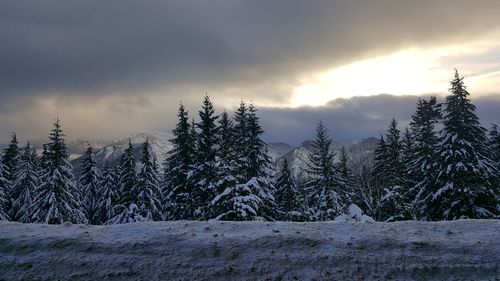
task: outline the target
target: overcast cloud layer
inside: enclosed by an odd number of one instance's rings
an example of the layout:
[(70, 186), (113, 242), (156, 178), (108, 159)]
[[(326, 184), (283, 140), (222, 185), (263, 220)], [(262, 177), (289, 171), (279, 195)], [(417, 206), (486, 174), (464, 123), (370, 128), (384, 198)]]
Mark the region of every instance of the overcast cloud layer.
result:
[[(0, 86), (0, 141), (5, 141), (13, 129), (28, 138), (44, 136), (55, 116), (59, 115), (70, 136), (107, 139), (147, 129), (170, 130), (175, 122), (175, 111), (180, 99), (195, 112), (205, 92), (209, 93), (219, 107), (231, 109), (240, 99), (253, 100), (260, 108), (268, 139), (298, 141), (317, 119), (338, 119), (332, 133), (344, 139), (377, 134), (385, 118), (367, 118), (359, 111), (388, 116), (396, 115), (408, 116), (415, 103), (396, 98), (389, 99), (402, 106), (387, 106), (388, 98), (383, 96), (334, 102), (324, 107), (313, 109), (274, 109), (289, 104), (291, 91), (301, 76), (374, 56), (387, 54), (409, 47), (427, 48), (462, 43), (489, 37), (499, 32), (500, 1), (493, 0), (405, 1), (392, 0), (378, 1), (179, 1), (5, 1), (0, 4)], [(280, 126), (279, 122), (288, 122), (288, 126)], [(296, 125), (296, 130), (283, 130)]]

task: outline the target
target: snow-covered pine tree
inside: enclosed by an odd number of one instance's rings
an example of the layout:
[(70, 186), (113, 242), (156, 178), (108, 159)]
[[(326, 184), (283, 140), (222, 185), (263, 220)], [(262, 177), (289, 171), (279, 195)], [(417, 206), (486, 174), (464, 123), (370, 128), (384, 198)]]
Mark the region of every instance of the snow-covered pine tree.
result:
[(121, 197), (120, 198), (120, 204), (129, 207), (133, 202), (135, 205), (138, 199), (137, 196), (134, 192), (134, 188), (137, 183), (136, 162), (134, 157), (133, 146), (129, 138), (128, 147), (124, 151), (121, 157), (119, 165), (120, 170), (119, 173), (119, 185)]
[(403, 186), (405, 182), (405, 171), (404, 166), (402, 162), (402, 145), (400, 137), (400, 132), (398, 128), (397, 129), (398, 124), (394, 117), (391, 121), (389, 128), (386, 135), (387, 155), (387, 165), (389, 169), (386, 173), (388, 173), (388, 186), (394, 187), (395, 186)]
[(0, 220), (10, 220), (9, 212), (9, 198), (7, 192), (8, 188), (9, 190), (10, 183), (6, 178), (4, 175), (7, 173), (6, 170), (5, 166), (0, 162)]
[(99, 224), (99, 219), (96, 214), (97, 212), (97, 208), (98, 194), (101, 188), (101, 172), (96, 163), (94, 156), (93, 148), (89, 145), (83, 157), (82, 162), (82, 167), (83, 169), (79, 179), (80, 186), (82, 187), (83, 193), (83, 208), (85, 212), (87, 217), (88, 223), (93, 224)]
[(193, 191), (195, 197), (194, 214), (195, 218), (203, 220), (208, 219), (208, 215), (207, 211), (209, 203), (213, 196), (216, 173), (215, 165), (216, 167), (217, 134), (218, 128), (216, 122), (219, 117), (215, 114), (215, 110), (211, 101), (208, 95), (205, 95), (202, 105), (202, 108), (199, 112), (200, 121), (195, 126), (200, 131), (196, 135), (197, 147), (195, 161), (192, 179), (193, 183)]
[(47, 173), (50, 165), (50, 159), (49, 155), (48, 146), (47, 144), (43, 144), (43, 148), (41, 156), (39, 160), (39, 162), (40, 176), (41, 176)]
[(256, 107), (251, 103), (248, 107), (247, 120), (248, 138), (246, 142), (241, 145), (246, 144), (248, 153), (244, 158), (248, 159), (248, 174), (250, 178), (247, 183), (247, 186), (252, 187), (253, 192), (263, 201), (258, 211), (261, 217), (270, 220), (277, 216), (274, 199), (273, 195), (275, 191), (274, 182), (272, 175), (274, 172), (271, 162), (271, 158), (267, 153), (267, 146), (261, 137), (264, 132), (260, 124), (259, 118), (256, 113), (257, 111)]
[(47, 144), (46, 167), (44, 173), (41, 177), (41, 184), (37, 190), (33, 201), (31, 218), (33, 222), (38, 222), (52, 224), (61, 224), (67, 221), (74, 223), (86, 223), (85, 213), (82, 210), (82, 205), (81, 200), (82, 194), (74, 177), (72, 171), (73, 167), (68, 160), (69, 156), (67, 150), (64, 140), (64, 136), (59, 119), (56, 119), (54, 126), (49, 138), (50, 142)]
[(108, 164), (104, 167), (101, 179), (100, 188), (98, 192), (97, 211), (96, 213), (97, 223), (103, 224), (110, 220), (116, 216), (115, 207), (120, 201), (119, 176), (118, 178), (119, 170), (117, 167), (113, 168)]
[(423, 196), (425, 203), (422, 207), (425, 214), (424, 219), (435, 220), (450, 220), (462, 218), (492, 218), (498, 214), (498, 195), (494, 193), (498, 182), (499, 173), (492, 158), (492, 153), (487, 144), (486, 130), (481, 125), (475, 111), (475, 107), (468, 98), (469, 94), (462, 79), (456, 70), (455, 76), (451, 83), (450, 93), (444, 104), (443, 128), (441, 132), (438, 155), (440, 160), (437, 166), (438, 170), (435, 184), (430, 193)]
[(331, 142), (326, 127), (320, 122), (316, 129), (316, 138), (314, 142), (312, 151), (309, 155), (309, 162), (307, 172), (311, 178), (305, 185), (308, 195), (307, 200), (313, 213), (311, 219), (320, 221), (333, 220), (342, 212), (344, 205), (340, 191), (340, 181), (338, 171), (335, 170), (334, 159), (335, 155), (330, 149)]
[(8, 211), (10, 217), (13, 218), (14, 216), (12, 204), (13, 204), (12, 199), (12, 185), (14, 181), (15, 177), (16, 170), (19, 164), (20, 158), (20, 149), (18, 145), (17, 136), (15, 133), (12, 133), (11, 139), (8, 146), (4, 149), (4, 153), (1, 159), (1, 163), (3, 163), (5, 170), (4, 176), (9, 183), (6, 187), (5, 191), (7, 199), (6, 207)]
[(386, 135), (387, 139), (386, 145), (387, 151), (385, 161), (385, 175), (386, 185), (380, 187), (384, 190), (382, 198), (380, 202), (380, 211), (381, 219), (385, 221), (392, 221), (410, 219), (414, 216), (413, 215), (411, 204), (405, 202), (405, 195), (407, 192), (407, 187), (408, 181), (406, 175), (406, 171), (402, 159), (402, 146), (400, 138), (400, 132), (397, 126), (397, 122), (393, 117)]
[(18, 145), (17, 135), (14, 132), (11, 137), (11, 140), (8, 146), (4, 149), (4, 153), (1, 159), (3, 164), (4, 164), (6, 172), (5, 176), (8, 181), (13, 182), (15, 177), (17, 167), (18, 167), (20, 159), (20, 149)]
[(40, 183), (39, 178), (39, 171), (37, 163), (37, 157), (34, 147), (33, 149), (29, 143), (23, 148), (18, 167), (16, 170), (15, 179), (13, 183), (12, 194), (12, 220), (24, 223), (28, 223), (31, 222), (31, 218), (30, 214), (32, 213), (31, 207), (33, 200), (34, 194)]
[(139, 209), (138, 211), (141, 216), (147, 220), (161, 221), (162, 217), (162, 194), (159, 185), (158, 171), (156, 169), (156, 165), (150, 154), (151, 149), (148, 138), (142, 145), (141, 169), (135, 186), (133, 192), (137, 196), (137, 200), (136, 204)]
[(354, 175), (349, 163), (349, 157), (345, 146), (343, 146), (340, 151), (339, 158), (339, 162), (335, 165), (339, 175), (340, 192), (346, 205), (349, 203), (353, 203), (357, 202), (361, 200), (361, 198), (357, 198), (358, 194), (356, 192), (359, 188), (354, 177)]
[(140, 215), (139, 211), (139, 207), (133, 203), (132, 203), (127, 207), (123, 205), (116, 205), (115, 208), (115, 212), (118, 214), (113, 217), (113, 218), (106, 222), (106, 225), (118, 224), (122, 224), (138, 222), (146, 221), (146, 219)]
[(271, 169), (268, 155), (265, 150), (265, 143), (260, 139), (262, 132), (254, 105), (247, 107), (245, 103), (241, 102), (239, 107), (235, 113), (235, 122), (234, 131), (231, 127), (227, 114), (223, 114), (222, 120), (227, 120), (226, 129), (221, 126), (220, 131), (224, 135), (219, 138), (220, 145), (229, 153), (225, 156), (219, 154), (218, 161), (218, 181), (216, 185), (216, 196), (211, 202), (211, 211), (216, 215), (215, 219), (230, 220), (272, 220), (275, 216), (275, 207), (273, 193), (274, 186), (270, 174)]
[(369, 214), (373, 217), (378, 221), (382, 219), (381, 210), (380, 211), (381, 200), (383, 196), (385, 186), (389, 186), (390, 184), (388, 176), (385, 172), (389, 169), (387, 160), (388, 156), (388, 151), (385, 139), (383, 135), (380, 136), (379, 142), (374, 152), (374, 158), (371, 169), (370, 174), (370, 186), (372, 186), (372, 196), (370, 196), (371, 202), (367, 202), (367, 206), (369, 207)]
[[(492, 151), (493, 155), (493, 160), (496, 164), (496, 168), (500, 171), (500, 135), (498, 132), (497, 125), (493, 123), (489, 133), (489, 146)], [(500, 204), (500, 182), (496, 184), (496, 186), (495, 191), (497, 199), (497, 215), (496, 219), (500, 217)]]
[(497, 164), (497, 169), (500, 169), (500, 135), (498, 131), (498, 128), (496, 124), (492, 124), (489, 134), (489, 146), (492, 151), (494, 156), (494, 160)]
[(406, 184), (409, 188), (414, 184), (413, 179), (409, 170), (410, 164), (413, 158), (415, 146), (415, 141), (414, 136), (408, 127), (406, 127), (403, 133), (403, 137), (401, 143), (401, 159), (403, 167), (403, 175), (405, 176)]
[(283, 165), (275, 184), (276, 191), (275, 196), (276, 205), (278, 214), (278, 219), (286, 221), (302, 221), (306, 220), (303, 213), (303, 209), (302, 204), (301, 195), (296, 186), (295, 181), (291, 173), (289, 168), (287, 159), (284, 157)]
[(236, 164), (236, 177), (238, 182), (241, 183), (248, 181), (251, 177), (248, 170), (248, 164), (249, 160), (247, 157), (249, 153), (249, 149), (245, 142), (249, 139), (248, 122), (248, 107), (242, 100), (239, 106), (234, 113), (234, 134), (235, 150), (237, 151)]
[(236, 160), (235, 135), (232, 121), (225, 110), (221, 115), (218, 126), (217, 137), (216, 166), (216, 180), (214, 186), (214, 194), (215, 194), (210, 203), (208, 213), (210, 218), (220, 220), (244, 220), (245, 218), (240, 209), (238, 209), (237, 200), (238, 195), (237, 190), (238, 183), (235, 176), (236, 172)]
[(415, 113), (412, 117), (410, 124), (414, 141), (414, 146), (410, 163), (408, 165), (408, 174), (413, 180), (413, 185), (409, 188), (406, 196), (407, 200), (412, 203), (416, 212), (416, 216), (420, 218), (425, 215), (422, 208), (425, 204), (425, 196), (429, 195), (435, 180), (438, 156), (437, 151), (439, 147), (439, 142), (438, 137), (435, 131), (435, 125), (441, 120), (441, 104), (437, 101), (436, 97), (432, 97), (428, 100), (422, 99), (418, 100)]
[(189, 178), (190, 172), (193, 168), (195, 153), (195, 139), (188, 118), (188, 114), (181, 102), (178, 112), (178, 122), (175, 129), (172, 131), (174, 137), (169, 141), (174, 145), (173, 149), (169, 151), (164, 165), (165, 169), (165, 178), (162, 190), (165, 200), (164, 209), (165, 207), (165, 220), (176, 220), (189, 219), (193, 218), (193, 202), (191, 194), (192, 186)]

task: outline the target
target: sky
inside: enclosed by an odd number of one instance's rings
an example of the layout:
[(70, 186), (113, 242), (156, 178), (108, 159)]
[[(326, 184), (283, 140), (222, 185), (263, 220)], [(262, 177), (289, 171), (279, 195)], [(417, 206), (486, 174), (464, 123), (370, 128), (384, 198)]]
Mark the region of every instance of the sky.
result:
[(391, 118), (398, 118), (401, 128), (407, 125), (418, 98), (436, 94), (442, 100), (447, 92), (456, 67), (464, 78), (484, 127), (500, 121), (500, 0), (429, 0), (411, 1), (389, 0), (331, 1), (275, 0), (271, 1), (227, 0), (196, 1), (191, 0), (147, 1), (110, 0), (106, 1), (17, 1), (0, 2), (0, 142), (7, 142), (12, 132), (16, 132), (22, 140), (46, 137), (55, 118), (59, 117), (69, 138), (109, 140), (141, 131), (170, 131), (175, 125), (177, 108), (180, 102), (187, 107), (192, 117), (196, 117), (203, 97), (207, 92), (218, 110), (232, 111), (242, 100), (257, 105), (267, 141), (282, 141), (297, 145), (303, 140), (313, 138), (315, 125), (321, 120), (329, 128), (332, 139), (343, 140), (376, 136), (385, 130)]

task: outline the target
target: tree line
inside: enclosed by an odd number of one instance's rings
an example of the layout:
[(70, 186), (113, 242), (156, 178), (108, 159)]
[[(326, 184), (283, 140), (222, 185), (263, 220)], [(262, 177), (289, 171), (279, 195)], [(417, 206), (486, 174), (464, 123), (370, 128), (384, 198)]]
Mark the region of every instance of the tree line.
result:
[(82, 160), (82, 173), (74, 176), (60, 123), (57, 119), (40, 156), (30, 144), (20, 148), (15, 133), (3, 154), (0, 169), (0, 219), (24, 222), (59, 224), (68, 221), (73, 223), (114, 224), (141, 221), (180, 220), (258, 220), (319, 221), (334, 220), (354, 203), (378, 221), (410, 220), (449, 220), (463, 218), (494, 218), (499, 216), (500, 137), (494, 124), (489, 132), (481, 126), (461, 77), (457, 71), (451, 83), (450, 93), (442, 105), (435, 97), (418, 100), (415, 113), (409, 126), (401, 136), (396, 119), (392, 120), (386, 134), (381, 136), (371, 164), (355, 170), (344, 147), (337, 156), (331, 149), (331, 141), (325, 126), (320, 122), (316, 129), (316, 136), (303, 178), (293, 178), (288, 161), (283, 157), (280, 171), (275, 171), (267, 152), (267, 147), (261, 137), (263, 133), (255, 105), (242, 102), (231, 116), (226, 112), (217, 114), (210, 98), (206, 95), (198, 113), (199, 121), (191, 120), (185, 107), (180, 104), (172, 140), (173, 149), (167, 153), (165, 163), (156, 163), (148, 140), (141, 144), (141, 159), (134, 159), (133, 146), (130, 140), (117, 165), (107, 164), (100, 169), (95, 160), (93, 148), (89, 146)]

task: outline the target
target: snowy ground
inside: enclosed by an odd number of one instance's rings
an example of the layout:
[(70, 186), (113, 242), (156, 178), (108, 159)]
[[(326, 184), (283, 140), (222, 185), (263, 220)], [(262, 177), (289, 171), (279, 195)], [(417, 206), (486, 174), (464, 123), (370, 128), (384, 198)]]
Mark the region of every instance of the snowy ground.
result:
[(0, 222), (0, 280), (205, 280), (378, 280), (382, 279), (411, 280), (500, 280), (500, 220), (463, 220), (462, 221), (429, 223), (419, 222), (377, 223), (373, 224), (349, 223), (185, 222), (140, 223), (110, 226), (68, 225), (51, 226), (47, 225)]

